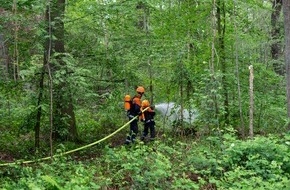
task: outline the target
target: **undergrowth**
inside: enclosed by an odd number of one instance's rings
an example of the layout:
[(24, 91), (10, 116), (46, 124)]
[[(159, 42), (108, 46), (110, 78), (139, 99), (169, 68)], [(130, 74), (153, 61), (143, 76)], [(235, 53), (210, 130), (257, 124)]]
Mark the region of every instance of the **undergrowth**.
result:
[(219, 137), (209, 137), (202, 141), (197, 142), (191, 141), (192, 142), (175, 141), (169, 138), (164, 141), (156, 141), (148, 143), (138, 142), (134, 145), (111, 148), (107, 146), (100, 155), (79, 161), (70, 157), (62, 157), (58, 158), (52, 162), (42, 162), (31, 165), (15, 165), (7, 167), (2, 167), (0, 171), (0, 189), (14, 190), (15, 189), (88, 189), (203, 189), (259, 189), (263, 190), (282, 189), (290, 189), (290, 163), (289, 165), (290, 153), (289, 149), (290, 141), (290, 135), (286, 134), (282, 137), (271, 136), (265, 137), (261, 136), (251, 140), (242, 141), (229, 134), (224, 134)]

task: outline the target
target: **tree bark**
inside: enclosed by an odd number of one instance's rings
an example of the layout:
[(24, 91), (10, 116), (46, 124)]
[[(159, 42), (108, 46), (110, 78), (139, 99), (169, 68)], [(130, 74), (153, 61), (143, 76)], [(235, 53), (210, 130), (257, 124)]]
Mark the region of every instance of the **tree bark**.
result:
[(45, 59), (47, 60), (46, 63), (47, 68), (49, 77), (49, 81), (50, 103), (50, 141), (50, 151), (51, 161), (53, 158), (53, 82), (51, 72), (50, 59), (52, 47), (52, 32), (51, 13), (51, 0), (49, 0), (49, 1), (46, 12), (46, 17), (48, 22), (47, 25), (48, 26), (47, 31), (49, 37), (46, 42), (46, 55), (45, 53), (46, 58)]
[(235, 56), (236, 70), (236, 74), (238, 89), (238, 97), (239, 107), (239, 111), (241, 126), (241, 133), (243, 140), (245, 137), (245, 128), (243, 115), (242, 108), (241, 88), (240, 82), (239, 69), (239, 58), (238, 49), (239, 45), (238, 41), (239, 41), (237, 32), (237, 28), (236, 11), (236, 0), (234, 0), (234, 22), (235, 36), (236, 40), (235, 41)]
[[(287, 110), (288, 118), (290, 118), (290, 1), (288, 0), (284, 0), (283, 3), (284, 24), (285, 36), (285, 57), (286, 73), (287, 87), (286, 85), (287, 97)], [(288, 125), (288, 130), (290, 130), (290, 122)]]
[[(52, 33), (54, 34), (55, 38), (52, 42), (52, 53), (58, 53), (55, 57), (58, 63), (51, 65), (51, 69), (52, 75), (57, 71), (61, 69), (66, 71), (64, 76), (62, 76), (62, 81), (59, 85), (54, 85), (54, 89), (55, 93), (54, 102), (55, 106), (54, 111), (54, 118), (58, 118), (53, 120), (54, 122), (54, 127), (58, 126), (59, 128), (55, 129), (56, 135), (55, 137), (59, 137), (75, 141), (78, 140), (78, 136), (76, 127), (76, 123), (74, 111), (72, 94), (70, 88), (66, 79), (68, 73), (65, 62), (63, 61), (63, 57), (65, 52), (64, 37), (65, 30), (63, 21), (65, 10), (65, 0), (58, 0), (53, 4), (51, 16), (51, 21), (55, 23)], [(64, 136), (59, 134), (58, 131), (68, 129), (68, 134)]]
[[(217, 30), (216, 21), (217, 17), (216, 12), (216, 0), (213, 0), (212, 14), (211, 18), (211, 22), (213, 33), (211, 45), (211, 58), (209, 68), (210, 68), (211, 76), (211, 83), (214, 84), (216, 79), (215, 78), (215, 65), (214, 67), (215, 59), (215, 49), (216, 31)], [(219, 117), (218, 119), (219, 111), (219, 107), (217, 98), (216, 94), (210, 94), (210, 95), (213, 99), (213, 106), (215, 110), (215, 111), (213, 118), (216, 119), (216, 124), (218, 128), (219, 126)], [(215, 90), (216, 90), (216, 87), (215, 86), (211, 87)]]
[[(19, 24), (17, 19), (16, 19), (13, 24), (14, 24), (14, 46), (13, 57), (14, 61), (13, 66), (13, 73), (14, 79), (16, 82), (19, 78), (19, 61), (18, 44), (18, 36)], [(12, 9), (14, 17), (17, 17), (17, 0), (13, 0), (13, 5)]]
[(42, 101), (44, 86), (44, 82), (45, 66), (47, 63), (46, 58), (44, 58), (44, 61), (42, 70), (41, 75), (39, 81), (39, 91), (37, 103), (37, 107), (36, 123), (34, 128), (35, 134), (35, 151), (36, 153), (40, 146), (40, 127), (42, 111), (41, 103)]
[(253, 86), (253, 82), (254, 78), (253, 71), (253, 66), (251, 65), (249, 66), (250, 74), (249, 80), (250, 88), (250, 93), (249, 91), (250, 97), (250, 102), (249, 119), (249, 134), (251, 139), (253, 139), (253, 124), (254, 116), (253, 118), (254, 110), (254, 103)]
[(273, 11), (271, 15), (271, 23), (272, 29), (271, 34), (273, 42), (271, 45), (271, 56), (274, 62), (273, 64), (274, 70), (277, 74), (282, 75), (286, 74), (285, 73), (284, 67), (282, 68), (280, 63), (279, 62), (279, 58), (281, 54), (281, 43), (279, 40), (280, 36), (281, 36), (280, 32), (280, 28), (278, 24), (279, 19), (281, 10), (282, 8), (282, 0), (273, 0), (273, 2), (272, 7)]
[(224, 113), (225, 124), (229, 124), (229, 107), (228, 88), (226, 74), (227, 67), (226, 66), (225, 49), (224, 36), (226, 27), (225, 18), (225, 5), (224, 1), (218, 0), (217, 3), (217, 26), (219, 45), (219, 52), (221, 64), (222, 77), (222, 81), (224, 98), (224, 103), (225, 115)]
[(4, 36), (5, 35), (0, 33), (0, 62), (2, 69), (1, 67), (2, 72), (2, 76), (0, 78), (1, 80), (5, 80), (8, 79), (9, 72), (8, 71), (8, 61), (6, 51), (7, 53), (7, 48), (5, 44)]

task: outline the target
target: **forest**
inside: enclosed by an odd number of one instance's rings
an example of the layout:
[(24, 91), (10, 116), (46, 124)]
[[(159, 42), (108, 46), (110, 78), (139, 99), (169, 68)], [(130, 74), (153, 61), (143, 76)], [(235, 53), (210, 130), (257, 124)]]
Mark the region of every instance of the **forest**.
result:
[[(7, 190), (29, 189), (34, 190), (98, 189), (105, 190), (134, 189), (138, 190), (161, 189), (233, 190), (237, 189), (256, 190), (290, 189), (290, 1), (286, 0), (0, 0), (0, 189)], [(129, 119), (124, 106), (125, 95), (134, 96), (140, 87), (145, 88), (141, 100), (148, 100), (151, 109), (155, 111), (155, 138), (141, 138), (146, 122), (142, 122), (138, 115)], [(138, 131), (134, 142), (125, 144), (132, 122), (138, 120)]]

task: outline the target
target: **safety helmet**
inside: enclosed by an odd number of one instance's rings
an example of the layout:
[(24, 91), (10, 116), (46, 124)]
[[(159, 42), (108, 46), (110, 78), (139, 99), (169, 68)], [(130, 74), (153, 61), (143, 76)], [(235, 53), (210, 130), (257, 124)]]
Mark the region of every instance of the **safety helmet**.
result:
[(125, 95), (124, 100), (126, 102), (130, 101), (131, 99), (130, 95)]
[(150, 104), (148, 100), (143, 100), (142, 103), (142, 107), (144, 107), (145, 108), (150, 106)]
[(136, 92), (139, 93), (143, 94), (145, 91), (144, 87), (140, 86), (138, 88), (137, 86)]

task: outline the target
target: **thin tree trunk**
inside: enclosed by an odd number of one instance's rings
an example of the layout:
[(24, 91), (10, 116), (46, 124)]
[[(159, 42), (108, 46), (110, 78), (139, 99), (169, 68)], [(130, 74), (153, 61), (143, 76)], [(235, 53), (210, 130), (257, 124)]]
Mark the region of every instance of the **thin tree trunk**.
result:
[[(284, 0), (283, 3), (284, 24), (285, 36), (285, 53), (284, 51), (285, 57), (286, 75), (287, 85), (286, 90), (287, 88), (287, 110), (288, 118), (290, 118), (290, 1), (288, 0)], [(290, 122), (288, 125), (288, 130), (290, 130)]]
[(228, 87), (226, 75), (226, 69), (225, 48), (224, 38), (226, 25), (225, 16), (225, 5), (224, 1), (218, 0), (217, 3), (217, 26), (219, 45), (219, 49), (221, 65), (222, 77), (222, 81), (224, 97), (224, 106), (225, 112), (224, 117), (226, 125), (227, 124), (229, 124), (229, 104), (228, 91)]
[(48, 47), (47, 52), (47, 66), (49, 78), (49, 83), (50, 91), (49, 89), (50, 95), (50, 151), (51, 159), (53, 159), (53, 128), (54, 130), (53, 123), (53, 83), (52, 76), (51, 72), (50, 59), (52, 48), (52, 33), (51, 16), (51, 0), (49, 0), (48, 9), (47, 8), (48, 12), (47, 11), (48, 15), (47, 16), (48, 20), (48, 30), (49, 38), (47, 46)]
[[(45, 40), (44, 48), (43, 65), (43, 67), (41, 73), (41, 75), (39, 81), (39, 92), (37, 102), (37, 108), (38, 106), (36, 117), (36, 123), (34, 128), (35, 134), (35, 153), (37, 153), (39, 148), (40, 148), (40, 127), (41, 121), (42, 109), (41, 105), (43, 96), (44, 86), (45, 67), (48, 65), (50, 53), (50, 39), (51, 41), (50, 37)], [(50, 6), (49, 4), (46, 8), (45, 17), (45, 21), (47, 24), (47, 26), (46, 31), (49, 36), (51, 35), (50, 20)], [(50, 4), (50, 2), (47, 3)]]
[[(215, 65), (214, 67), (215, 59), (215, 49), (216, 31), (216, 0), (213, 0), (212, 15), (212, 22), (211, 22), (213, 33), (212, 41), (211, 52), (210, 70), (211, 72), (211, 83), (214, 84), (215, 84)], [(216, 118), (216, 124), (219, 128), (219, 117), (218, 119), (219, 111), (218, 104), (216, 94), (211, 94), (211, 96), (213, 99), (213, 106), (215, 110), (214, 117), (215, 120)], [(217, 87), (213, 86), (211, 87), (214, 88), (216, 90), (215, 88)]]
[(47, 62), (45, 57), (44, 59), (45, 59), (44, 61), (42, 70), (39, 82), (39, 91), (37, 103), (38, 110), (37, 108), (36, 123), (34, 128), (35, 132), (35, 153), (37, 153), (40, 146), (40, 127), (41, 119), (42, 109), (41, 104), (43, 95), (44, 85), (43, 86), (44, 82), (45, 66)]
[(250, 102), (249, 119), (249, 134), (251, 139), (253, 139), (253, 125), (254, 115), (253, 117), (254, 111), (254, 102), (253, 85), (254, 76), (253, 71), (253, 66), (251, 65), (249, 66), (250, 74), (249, 80), (250, 88)]
[(5, 43), (4, 36), (3, 34), (0, 34), (0, 58), (1, 62), (0, 63), (2, 67), (2, 78), (5, 80), (9, 79), (8, 78), (8, 69), (7, 60), (6, 47)]
[[(186, 93), (187, 100), (190, 100), (191, 98), (191, 94), (195, 93), (194, 92), (194, 89), (192, 88), (192, 84), (190, 80), (188, 79), (190, 78), (187, 78)], [(189, 63), (190, 61), (190, 52), (192, 51), (190, 51), (193, 46), (189, 41), (187, 44), (187, 59)], [(192, 110), (192, 106), (190, 101), (189, 104), (189, 108), (188, 106), (189, 114), (189, 123), (191, 126), (192, 122), (192, 119), (191, 119), (193, 115)], [(190, 39), (190, 31), (188, 31), (188, 39)]]
[(48, 70), (49, 80), (49, 84), (50, 100), (50, 151), (51, 159), (53, 159), (53, 128), (54, 130), (53, 123), (53, 82), (52, 78), (51, 71), (50, 63), (48, 62), (47, 66)]
[(279, 23), (280, 14), (282, 7), (282, 0), (273, 0), (272, 5), (273, 13), (272, 11), (271, 18), (271, 23), (272, 29), (271, 34), (273, 42), (271, 45), (271, 56), (274, 62), (273, 65), (274, 69), (277, 74), (284, 75), (285, 71), (284, 72), (285, 67), (281, 68), (281, 64), (279, 62), (279, 58), (281, 54), (281, 42), (279, 41), (280, 35), (281, 37)]
[[(19, 63), (18, 46), (18, 35), (19, 25), (16, 17), (16, 20), (14, 22), (14, 49), (13, 56), (14, 60), (13, 65), (13, 74), (15, 82), (17, 79), (18, 81), (19, 75)], [(12, 10), (15, 18), (17, 15), (17, 0), (13, 0), (13, 6)]]
[(184, 113), (183, 115), (184, 109), (184, 92), (183, 94), (184, 89), (183, 85), (184, 71), (184, 65), (181, 60), (180, 65), (180, 72), (181, 70), (180, 76), (180, 80), (179, 78), (180, 82), (180, 120), (181, 134), (183, 137), (184, 133), (184, 123), (183, 125), (184, 117)]
[(240, 82), (239, 73), (239, 64), (238, 57), (239, 59), (238, 50), (239, 41), (237, 31), (236, 13), (236, 0), (234, 0), (234, 25), (236, 42), (235, 43), (235, 54), (236, 70), (236, 74), (238, 89), (238, 94), (239, 112), (241, 124), (241, 131), (242, 137), (244, 140), (245, 136), (245, 128), (243, 114), (242, 109), (241, 92)]

